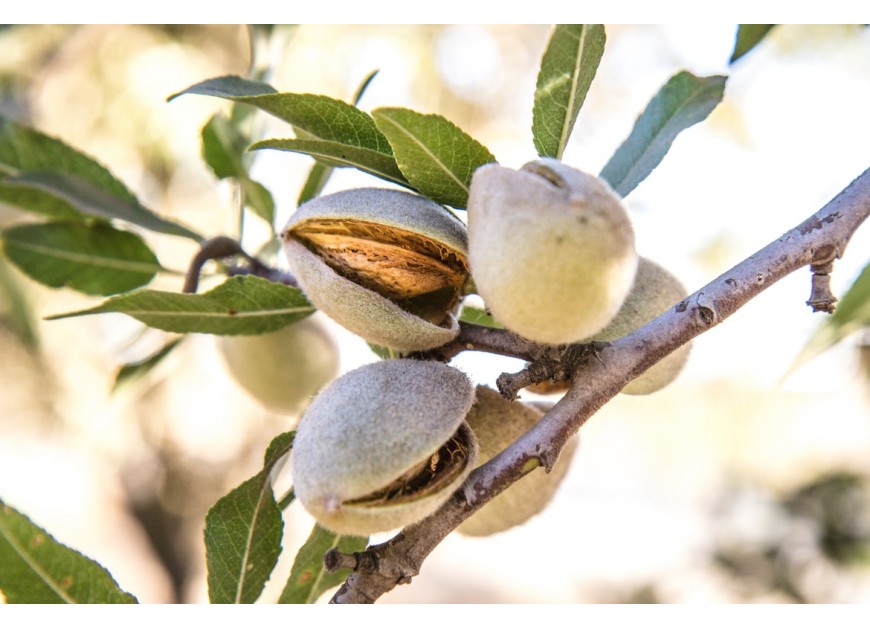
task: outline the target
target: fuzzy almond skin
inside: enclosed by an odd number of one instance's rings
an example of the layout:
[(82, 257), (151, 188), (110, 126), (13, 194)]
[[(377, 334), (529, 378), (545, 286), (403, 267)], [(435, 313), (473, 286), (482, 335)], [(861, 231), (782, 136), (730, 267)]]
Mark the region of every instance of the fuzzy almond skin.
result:
[(374, 188), (361, 188), (319, 197), (300, 206), (290, 219), (282, 235), (284, 248), (290, 267), (304, 293), (314, 305), (347, 329), (359, 335), (369, 342), (405, 352), (428, 350), (442, 345), (455, 338), (459, 330), (453, 311), (445, 312), (445, 322), (437, 325), (403, 309), (388, 298), (337, 273), (320, 258), (294, 238), (294, 230), (319, 220), (338, 220), (357, 221), (387, 226), (424, 237), (437, 243), (441, 250), (463, 260), (467, 260), (467, 235), (465, 225), (436, 202), (406, 192)]
[(597, 333), (613, 318), (631, 288), (637, 263), (633, 232), (629, 218), (619, 198), (604, 181), (551, 159), (543, 159), (527, 164), (518, 171), (491, 164), (480, 167), (473, 176), (468, 204), (469, 262), (477, 289), (496, 319), (514, 332), (534, 341), (549, 344), (576, 342)]
[[(646, 324), (686, 297), (688, 293), (685, 288), (672, 273), (648, 259), (641, 256), (634, 286), (616, 316), (607, 327), (598, 333), (592, 340), (610, 341), (621, 337)], [(651, 367), (640, 376), (628, 384), (621, 392), (632, 395), (643, 395), (655, 392), (671, 383), (681, 372), (688, 358), (691, 345), (687, 344), (682, 346)]]
[(477, 445), (472, 447), (464, 473), (449, 486), (426, 498), (400, 505), (376, 507), (345, 506), (344, 502), (365, 497), (388, 485), (409, 469), (430, 457), (459, 429), (474, 400), (474, 386), (461, 371), (441, 363), (410, 360), (387, 360), (358, 368), (337, 379), (321, 392), (306, 412), (298, 427), (291, 456), (292, 474), (296, 495), (304, 507), (321, 525), (338, 533), (362, 535), (404, 527), (429, 515), (444, 502), (473, 468)]
[(265, 407), (276, 413), (295, 415), (310, 403), (316, 393), (338, 374), (338, 347), (320, 322), (309, 317), (275, 332), (252, 336), (219, 336), (218, 345), (228, 370), (238, 384)]
[[(522, 524), (544, 509), (550, 501), (567, 473), (572, 458), (577, 446), (576, 436), (566, 446), (552, 471), (548, 475), (543, 469), (537, 468), (502, 492), (457, 528), (460, 533), (469, 536), (488, 536)], [(484, 386), (478, 386), (476, 401), (466, 420), (477, 438), (479, 446), (478, 466), (484, 464), (507, 447), (536, 423), (544, 415), (540, 410), (518, 402), (509, 402), (497, 392)]]

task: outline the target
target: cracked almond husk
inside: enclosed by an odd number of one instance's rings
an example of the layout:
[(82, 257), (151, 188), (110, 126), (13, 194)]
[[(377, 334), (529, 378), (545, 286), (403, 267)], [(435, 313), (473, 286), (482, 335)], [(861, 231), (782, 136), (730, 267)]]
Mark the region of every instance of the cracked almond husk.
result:
[(374, 363), (355, 369), (330, 384), (312, 403), (297, 428), (291, 460), (294, 489), (304, 508), (324, 527), (340, 534), (364, 535), (401, 528), (424, 518), (440, 507), (459, 486), (474, 466), (477, 454), (476, 440), (464, 420), (474, 400), (474, 386), (461, 371), (441, 363), (401, 359)]
[(301, 206), (291, 218), (282, 234), (285, 251), (292, 271), (306, 295), (312, 303), (343, 326), (371, 343), (400, 351), (419, 351), (439, 347), (457, 336), (458, 326), (455, 315), (468, 278), (466, 226), (442, 206), (420, 196), (401, 191), (363, 187), (317, 198)]

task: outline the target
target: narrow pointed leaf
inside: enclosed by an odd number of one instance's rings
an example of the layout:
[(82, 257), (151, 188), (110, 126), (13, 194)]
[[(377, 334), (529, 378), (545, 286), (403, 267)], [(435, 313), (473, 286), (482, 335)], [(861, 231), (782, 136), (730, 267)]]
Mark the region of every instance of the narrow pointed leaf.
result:
[(0, 255), (0, 322), (6, 329), (11, 330), (27, 349), (34, 350), (39, 347), (39, 337), (35, 323), (35, 319), (31, 303), (19, 277), (12, 272), (12, 266)]
[(241, 179), (242, 191), (244, 195), (244, 204), (252, 210), (266, 222), (270, 227), (274, 227), (275, 213), (275, 207), (274, 200), (269, 190), (259, 182), (246, 177)]
[(166, 358), (180, 343), (185, 338), (181, 337), (173, 340), (167, 343), (159, 350), (143, 360), (136, 362), (123, 365), (119, 370), (114, 381), (111, 392), (114, 393), (124, 385), (142, 378), (150, 372)]
[(326, 165), (337, 167), (354, 167), (362, 171), (400, 185), (409, 186), (408, 182), (403, 175), (393, 157), (372, 150), (329, 141), (290, 139), (270, 139), (255, 143), (250, 149), (255, 150), (271, 148), (301, 153), (309, 155)]
[(60, 141), (0, 116), (0, 200), (26, 211), (58, 218), (80, 219), (83, 215), (121, 219), (158, 232), (187, 237), (200, 240), (198, 234), (178, 224), (161, 218), (141, 205), (127, 188), (105, 168), (93, 159)]
[(773, 24), (739, 24), (735, 42), (735, 46), (728, 64), (732, 64), (750, 51), (761, 42), (775, 25)]
[(330, 573), (324, 568), (323, 557), (328, 550), (336, 548), (345, 553), (364, 550), (368, 543), (367, 538), (337, 535), (315, 524), (308, 539), (297, 554), (291, 573), (279, 599), (279, 603), (296, 604), (312, 604), (327, 590), (344, 582), (350, 572), (349, 568)]
[(201, 130), (201, 150), (203, 159), (218, 179), (223, 179), (237, 176), (244, 171), (241, 157), (245, 151), (247, 142), (234, 127), (230, 119), (221, 114), (215, 114)]
[(250, 178), (244, 158), (248, 142), (230, 119), (220, 114), (215, 114), (203, 128), (201, 133), (203, 157), (218, 179), (234, 177), (238, 180), (241, 187), (244, 205), (252, 210), (271, 226), (273, 225), (275, 207), (271, 193), (260, 183)]
[(381, 108), (372, 112), (379, 129), (388, 137), (400, 169), (405, 177), (418, 192), (438, 202), (458, 208), (465, 208), (472, 175), (479, 166), (495, 161), (495, 157), (486, 148), (444, 117), (434, 114), (427, 115), (400, 108)]
[[(202, 240), (202, 236), (177, 223), (162, 218), (143, 206), (135, 199), (124, 199), (107, 192), (83, 178), (61, 172), (29, 172), (3, 179), (0, 183), (7, 188), (21, 187), (41, 192), (63, 201), (78, 212), (78, 216), (90, 216), (107, 219), (116, 219), (125, 221), (156, 232), (190, 238), (198, 242)], [(28, 210), (33, 208), (21, 207)]]
[(106, 569), (94, 561), (58, 542), (43, 529), (37, 526), (25, 516), (0, 500), (0, 590), (8, 603), (44, 604), (49, 603), (136, 603), (136, 599), (121, 589)]
[(104, 167), (92, 158), (76, 150), (59, 140), (43, 134), (31, 128), (16, 123), (0, 116), (0, 200), (25, 210), (56, 217), (75, 217), (80, 213), (64, 201), (40, 191), (18, 187), (12, 188), (6, 186), (1, 177), (19, 175), (25, 172), (63, 172), (86, 180), (107, 193), (129, 202), (135, 199), (127, 188)]
[(319, 161), (314, 163), (304, 184), (297, 199), (297, 206), (319, 196), (331, 177), (335, 168)]
[(234, 489), (215, 504), (206, 517), (205, 537), (209, 598), (212, 603), (253, 603), (258, 598), (276, 563), (281, 550), (281, 540), (283, 532), (283, 520), (272, 490), (271, 473), (291, 449), (294, 433), (290, 432), (276, 437), (269, 446), (262, 471)]
[(557, 25), (554, 29), (542, 59), (534, 99), (532, 131), (535, 146), (540, 156), (561, 158), (603, 54), (606, 36), (603, 25), (575, 25)]
[(863, 329), (870, 327), (870, 263), (868, 263), (848, 290), (841, 298), (832, 314), (826, 318), (823, 324), (819, 326), (804, 346), (790, 370), (794, 369), (822, 353), (850, 335)]
[(53, 288), (68, 287), (90, 295), (111, 295), (132, 290), (148, 283), (162, 268), (153, 252), (138, 235), (117, 230), (104, 223), (79, 223), (66, 221), (15, 226), (2, 232), (3, 249), (7, 257), (22, 271), (36, 281)]
[(370, 115), (343, 101), (320, 95), (275, 92), (273, 88), (264, 84), (230, 76), (207, 80), (170, 97), (174, 98), (183, 94), (199, 94), (219, 97), (254, 106), (292, 124), (296, 128), (307, 134), (309, 139), (314, 138), (368, 149), (390, 155), (391, 151), (389, 142), (378, 129)]
[(186, 294), (149, 290), (143, 290), (111, 298), (97, 307), (86, 310), (52, 316), (49, 320), (112, 312), (123, 313), (135, 318), (148, 326), (176, 333), (206, 333), (222, 335), (245, 335), (265, 333), (278, 330), (309, 315), (315, 311), (299, 289), (250, 275), (233, 277), (205, 294)]
[(727, 76), (697, 77), (686, 71), (681, 71), (670, 78), (654, 97), (637, 120), (629, 136), (617, 150), (600, 174), (619, 195), (626, 196), (655, 169), (667, 153), (676, 137), (684, 130), (706, 118), (722, 99)]
[[(297, 200), (297, 205), (300, 205), (318, 196), (322, 191), (331, 177), (334, 168), (322, 162), (317, 162), (312, 167)], [(354, 96), (353, 103), (356, 107), (370, 84), (379, 72), (379, 70), (374, 70), (365, 77), (358, 87)]]

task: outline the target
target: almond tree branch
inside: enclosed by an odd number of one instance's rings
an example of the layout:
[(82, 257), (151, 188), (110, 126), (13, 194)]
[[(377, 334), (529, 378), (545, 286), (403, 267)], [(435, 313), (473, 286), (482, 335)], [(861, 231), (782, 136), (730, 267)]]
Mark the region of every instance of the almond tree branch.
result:
[[(394, 538), (354, 556), (355, 570), (331, 600), (336, 603), (369, 603), (416, 575), (426, 557), (449, 532), (522, 475), (532, 461), (550, 470), (570, 437), (601, 407), (633, 379), (681, 345), (718, 324), (779, 279), (809, 264), (814, 272), (811, 307), (830, 310), (834, 301), (826, 282), (832, 260), (841, 256), (854, 231), (870, 216), (870, 168), (817, 213), (643, 327), (597, 351), (598, 359), (588, 359), (588, 350), (578, 362), (569, 391), (529, 432), (469, 476), (462, 488), (434, 515), (408, 528)], [(483, 330), (465, 324), (459, 339), (430, 356), (446, 359), (466, 349), (477, 349), (534, 360), (549, 352), (567, 352), (566, 347), (544, 350), (504, 330)]]

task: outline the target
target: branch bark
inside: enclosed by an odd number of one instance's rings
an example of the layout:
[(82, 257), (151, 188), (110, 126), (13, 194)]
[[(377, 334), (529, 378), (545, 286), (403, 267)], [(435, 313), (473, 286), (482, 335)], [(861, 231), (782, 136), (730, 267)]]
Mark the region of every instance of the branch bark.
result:
[(570, 437), (600, 408), (634, 378), (692, 338), (716, 326), (773, 283), (804, 266), (813, 266), (812, 293), (808, 304), (815, 309), (832, 310), (834, 300), (827, 283), (833, 259), (841, 257), (850, 238), (870, 214), (870, 172), (869, 168), (818, 212), (643, 327), (605, 347), (595, 347), (596, 359), (589, 359), (589, 350), (579, 350), (584, 344), (554, 348), (535, 345), (506, 330), (487, 329), (474, 325), (463, 325), (458, 339), (424, 356), (445, 360), (465, 350), (481, 350), (533, 361), (569, 359), (574, 355), (572, 384), (563, 398), (528, 432), (500, 454), (473, 472), (465, 483), (438, 512), (386, 542), (353, 557), (355, 569), (333, 598), (333, 603), (371, 603), (399, 584), (407, 583), (418, 573), (426, 557), (448, 534), (483, 505), (522, 476), (535, 461), (549, 471)]

